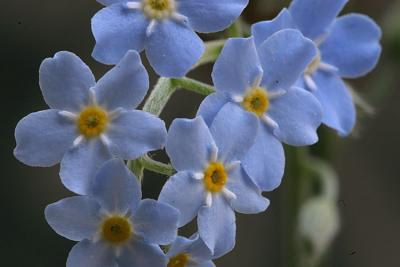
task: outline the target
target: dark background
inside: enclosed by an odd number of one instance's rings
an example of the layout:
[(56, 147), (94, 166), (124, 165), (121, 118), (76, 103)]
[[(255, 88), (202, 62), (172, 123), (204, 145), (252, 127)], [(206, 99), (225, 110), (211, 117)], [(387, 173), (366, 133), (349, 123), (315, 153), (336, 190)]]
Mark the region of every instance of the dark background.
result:
[[(61, 50), (75, 51), (92, 69), (98, 78), (108, 69), (89, 57), (94, 44), (90, 29), (90, 18), (102, 7), (93, 0), (20, 0), (16, 1), (2, 1), (0, 12), (0, 84), (1, 88), (0, 123), (1, 145), (0, 214), (0, 266), (43, 267), (64, 266), (68, 252), (74, 243), (59, 236), (46, 224), (43, 214), (45, 206), (71, 194), (63, 188), (58, 177), (58, 168), (30, 168), (15, 160), (12, 154), (15, 143), (13, 133), (17, 121), (29, 113), (47, 108), (41, 96), (38, 84), (38, 69), (42, 60)], [(352, 82), (357, 90), (375, 109), (374, 115), (361, 114), (355, 134), (346, 139), (340, 139), (333, 134), (329, 135), (335, 145), (330, 157), (340, 178), (340, 200), (337, 204), (341, 214), (342, 227), (329, 255), (330, 266), (341, 267), (395, 267), (400, 266), (399, 251), (400, 243), (400, 196), (398, 192), (400, 188), (399, 140), (400, 134), (400, 2), (388, 0), (351, 0), (345, 11), (366, 13), (375, 19), (384, 29), (383, 54), (377, 69), (365, 78)], [(247, 216), (238, 215), (238, 236), (236, 250), (216, 262), (218, 266), (250, 266), (254, 267), (269, 266), (284, 266), (282, 259), (286, 255), (282, 248), (282, 211), (287, 181), (292, 178), (287, 176), (279, 190), (266, 194), (273, 202), (265, 214)], [(193, 117), (202, 98), (191, 93), (180, 91), (174, 96), (162, 117), (169, 123), (175, 117)], [(252, 0), (245, 13), (245, 20), (250, 23), (273, 18), (288, 1), (272, 0)], [(146, 197), (156, 197), (165, 177), (148, 175), (143, 189)], [(209, 83), (210, 66), (205, 66), (190, 75)], [(157, 76), (152, 75), (153, 84)]]

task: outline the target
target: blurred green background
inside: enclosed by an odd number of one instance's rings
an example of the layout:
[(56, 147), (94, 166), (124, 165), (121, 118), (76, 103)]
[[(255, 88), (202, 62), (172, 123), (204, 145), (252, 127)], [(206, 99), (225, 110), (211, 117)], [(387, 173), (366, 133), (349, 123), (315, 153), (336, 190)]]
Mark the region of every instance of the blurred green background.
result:
[[(22, 267), (45, 267), (64, 266), (68, 252), (74, 243), (57, 235), (45, 222), (43, 212), (46, 205), (72, 194), (63, 188), (58, 177), (58, 167), (45, 169), (28, 167), (15, 160), (12, 154), (15, 143), (13, 135), (15, 126), (19, 119), (31, 112), (47, 108), (41, 96), (38, 84), (38, 69), (42, 60), (61, 50), (68, 50), (76, 53), (92, 68), (98, 78), (108, 69), (89, 57), (94, 44), (90, 29), (90, 19), (102, 6), (93, 0), (44, 0), (40, 1), (20, 0), (16, 1), (3, 1), (0, 11), (1, 61), (0, 68), (1, 92), (1, 167), (2, 173), (0, 181), (0, 244), (1, 266)], [(367, 14), (376, 20), (384, 29), (382, 58), (376, 70), (367, 77), (350, 82), (374, 109), (373, 115), (361, 111), (355, 134), (346, 139), (340, 139), (329, 131), (328, 135), (332, 143), (328, 157), (340, 177), (340, 197), (337, 204), (341, 217), (341, 230), (322, 266), (348, 267), (400, 267), (399, 253), (400, 241), (400, 166), (399, 162), (400, 106), (400, 2), (393, 0), (351, 0), (344, 12), (358, 12)], [(216, 262), (219, 267), (262, 267), (267, 266), (284, 267), (287, 255), (281, 234), (285, 223), (282, 218), (284, 211), (288, 182), (294, 177), (286, 177), (281, 187), (275, 191), (266, 194), (271, 200), (271, 207), (263, 214), (248, 216), (238, 215), (237, 245), (234, 251)], [(189, 92), (179, 91), (168, 105), (163, 117), (169, 124), (174, 117), (193, 117), (202, 98)], [(289, 1), (275, 0), (250, 0), (250, 4), (244, 15), (244, 20), (250, 23), (273, 18)], [(144, 196), (155, 198), (166, 178), (150, 174), (145, 177)], [(210, 66), (203, 66), (190, 75), (209, 83)], [(156, 77), (152, 72), (153, 85)]]

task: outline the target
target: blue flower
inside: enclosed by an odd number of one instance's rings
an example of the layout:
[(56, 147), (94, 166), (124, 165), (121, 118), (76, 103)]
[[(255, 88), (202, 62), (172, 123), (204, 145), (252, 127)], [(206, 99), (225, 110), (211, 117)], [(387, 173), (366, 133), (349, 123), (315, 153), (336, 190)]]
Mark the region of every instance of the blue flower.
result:
[(341, 78), (356, 78), (364, 75), (371, 71), (377, 63), (381, 52), (381, 47), (379, 43), (381, 32), (376, 23), (366, 16), (358, 14), (351, 14), (335, 18), (347, 2), (347, 0), (294, 0), (288, 10), (284, 9), (277, 18), (271, 21), (261, 22), (253, 25), (252, 30), (257, 45), (259, 45), (275, 32), (287, 28), (295, 28), (301, 30), (304, 35), (314, 41), (319, 50), (313, 61), (308, 67), (299, 81), (299, 86), (306, 88), (314, 94), (321, 103), (323, 110), (323, 123), (336, 130), (342, 136), (348, 135), (352, 130), (356, 121), (355, 109), (351, 94)]
[[(229, 103), (233, 103), (240, 108), (241, 113), (248, 114), (257, 119), (259, 127), (252, 127), (251, 131), (257, 134), (256, 141), (242, 162), (245, 170), (261, 190), (266, 191), (275, 189), (281, 182), (285, 162), (282, 142), (295, 146), (310, 145), (318, 141), (316, 130), (321, 121), (321, 107), (317, 100), (312, 94), (293, 85), (316, 54), (316, 49), (311, 41), (303, 37), (299, 31), (290, 29), (277, 32), (256, 48), (253, 38), (242, 39), (244, 38), (229, 39), (214, 67), (212, 76), (216, 89), (216, 93), (210, 95), (202, 103), (197, 114), (202, 116), (209, 126), (220, 109)], [(252, 126), (248, 125), (231, 133), (233, 135), (240, 135)], [(229, 115), (225, 119), (239, 119)]]
[(134, 51), (129, 51), (118, 65), (111, 70), (96, 83), (93, 75), (88, 67), (74, 54), (67, 52), (59, 52), (52, 58), (44, 60), (40, 68), (40, 85), (44, 98), (50, 109), (33, 113), (22, 119), (16, 127), (15, 134), (17, 146), (14, 151), (16, 158), (28, 165), (45, 167), (53, 165), (61, 161), (61, 167), (60, 176), (65, 186), (72, 191), (79, 194), (87, 194), (89, 186), (98, 168), (106, 161), (114, 157), (125, 159), (134, 159), (151, 150), (155, 150), (163, 147), (166, 137), (166, 129), (163, 121), (150, 114), (133, 109), (142, 101), (148, 89), (148, 75), (140, 60), (139, 55)]
[(66, 198), (60, 201), (47, 206), (45, 212), (46, 219), (49, 224), (58, 234), (74, 241), (80, 241), (72, 249), (68, 256), (67, 267), (129, 266), (152, 267), (162, 267), (166, 265), (166, 258), (158, 245), (165, 245), (170, 243), (176, 238), (179, 213), (176, 209), (168, 205), (149, 199), (141, 200), (141, 192), (138, 180), (125, 165), (122, 160), (113, 159), (108, 161), (100, 168), (92, 184), (89, 196), (78, 196)]
[(195, 32), (207, 33), (220, 31), (227, 27), (236, 20), (248, 3), (248, 0), (125, 0), (97, 0), (107, 6), (98, 12), (92, 19), (92, 30), (97, 43), (93, 52), (93, 57), (100, 62), (107, 64), (116, 64), (129, 49), (139, 51), (145, 50), (149, 62), (159, 75), (169, 77), (183, 77), (199, 59), (204, 51), (204, 44)]
[(176, 240), (172, 243), (166, 255), (168, 259), (167, 267), (216, 267), (212, 261), (213, 257), (209, 249), (198, 235), (196, 235), (189, 239), (182, 237), (178, 236)]
[[(256, 136), (257, 121), (255, 117), (250, 114), (242, 112), (240, 108), (232, 104), (227, 104), (219, 113), (209, 128), (201, 117), (193, 119), (177, 119), (173, 121), (168, 133), (166, 149), (173, 165), (178, 172), (167, 181), (160, 194), (159, 200), (167, 203), (177, 208), (180, 212), (179, 226), (183, 226), (197, 216), (197, 220), (200, 236), (213, 253), (215, 257), (219, 257), (233, 249), (235, 242), (235, 236), (236, 228), (234, 211), (247, 214), (262, 212), (268, 207), (269, 201), (262, 196), (260, 191), (253, 183), (243, 170), (241, 161), (253, 143)], [(233, 115), (231, 120), (226, 119), (228, 115)]]

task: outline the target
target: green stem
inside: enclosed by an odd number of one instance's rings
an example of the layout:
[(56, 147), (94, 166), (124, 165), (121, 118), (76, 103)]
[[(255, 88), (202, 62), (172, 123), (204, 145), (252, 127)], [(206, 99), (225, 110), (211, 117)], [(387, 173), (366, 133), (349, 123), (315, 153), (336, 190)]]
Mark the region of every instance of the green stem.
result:
[(213, 86), (200, 82), (196, 80), (185, 77), (178, 79), (171, 79), (171, 83), (173, 87), (185, 89), (202, 95), (208, 95), (214, 92), (215, 92), (215, 90)]
[(226, 40), (222, 39), (224, 40), (216, 40), (210, 41), (205, 43), (205, 51), (200, 59), (192, 69), (194, 69), (202, 65), (215, 62), (216, 60), (219, 56), (221, 52)]
[(144, 111), (151, 113), (157, 116), (159, 116), (172, 95), (176, 90), (176, 87), (172, 85), (171, 79), (162, 77), (160, 77), (158, 81), (144, 105), (143, 110)]
[(159, 116), (168, 102), (173, 93), (179, 88), (185, 89), (202, 95), (209, 95), (215, 91), (214, 87), (196, 80), (184, 77), (182, 78), (176, 79), (161, 77), (158, 81), (144, 105), (143, 110), (144, 111), (154, 114), (154, 115)]
[(154, 160), (147, 155), (146, 155), (140, 158), (141, 165), (143, 166), (143, 168), (151, 171), (157, 173), (165, 175), (169, 177), (175, 174), (176, 172), (174, 168), (169, 164), (165, 164), (158, 161)]
[(144, 175), (144, 167), (142, 166), (140, 158), (139, 159), (133, 160), (129, 160), (127, 163), (128, 168), (134, 173), (139, 181), (142, 182)]
[(243, 32), (241, 19), (240, 18), (234, 22), (226, 31), (228, 37), (231, 38), (243, 37)]

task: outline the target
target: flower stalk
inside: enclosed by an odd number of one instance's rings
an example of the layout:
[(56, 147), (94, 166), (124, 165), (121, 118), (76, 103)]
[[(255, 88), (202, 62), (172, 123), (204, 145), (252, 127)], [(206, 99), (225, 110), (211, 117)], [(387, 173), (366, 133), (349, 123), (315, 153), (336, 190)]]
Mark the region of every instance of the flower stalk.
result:
[(215, 91), (214, 87), (199, 81), (190, 78), (184, 77), (183, 78), (177, 79), (171, 79), (171, 84), (176, 88), (180, 88), (188, 90), (196, 93), (202, 95), (208, 95), (214, 92)]
[(144, 169), (160, 174), (165, 175), (169, 177), (175, 174), (176, 172), (172, 165), (159, 162), (160, 161), (153, 160), (150, 156), (146, 155), (145, 155), (139, 159)]
[(192, 69), (192, 70), (198, 67), (206, 64), (215, 62), (220, 54), (224, 45), (226, 41), (225, 39), (220, 39), (222, 40), (217, 40), (209, 41), (205, 43), (205, 50), (201, 58), (200, 59)]

